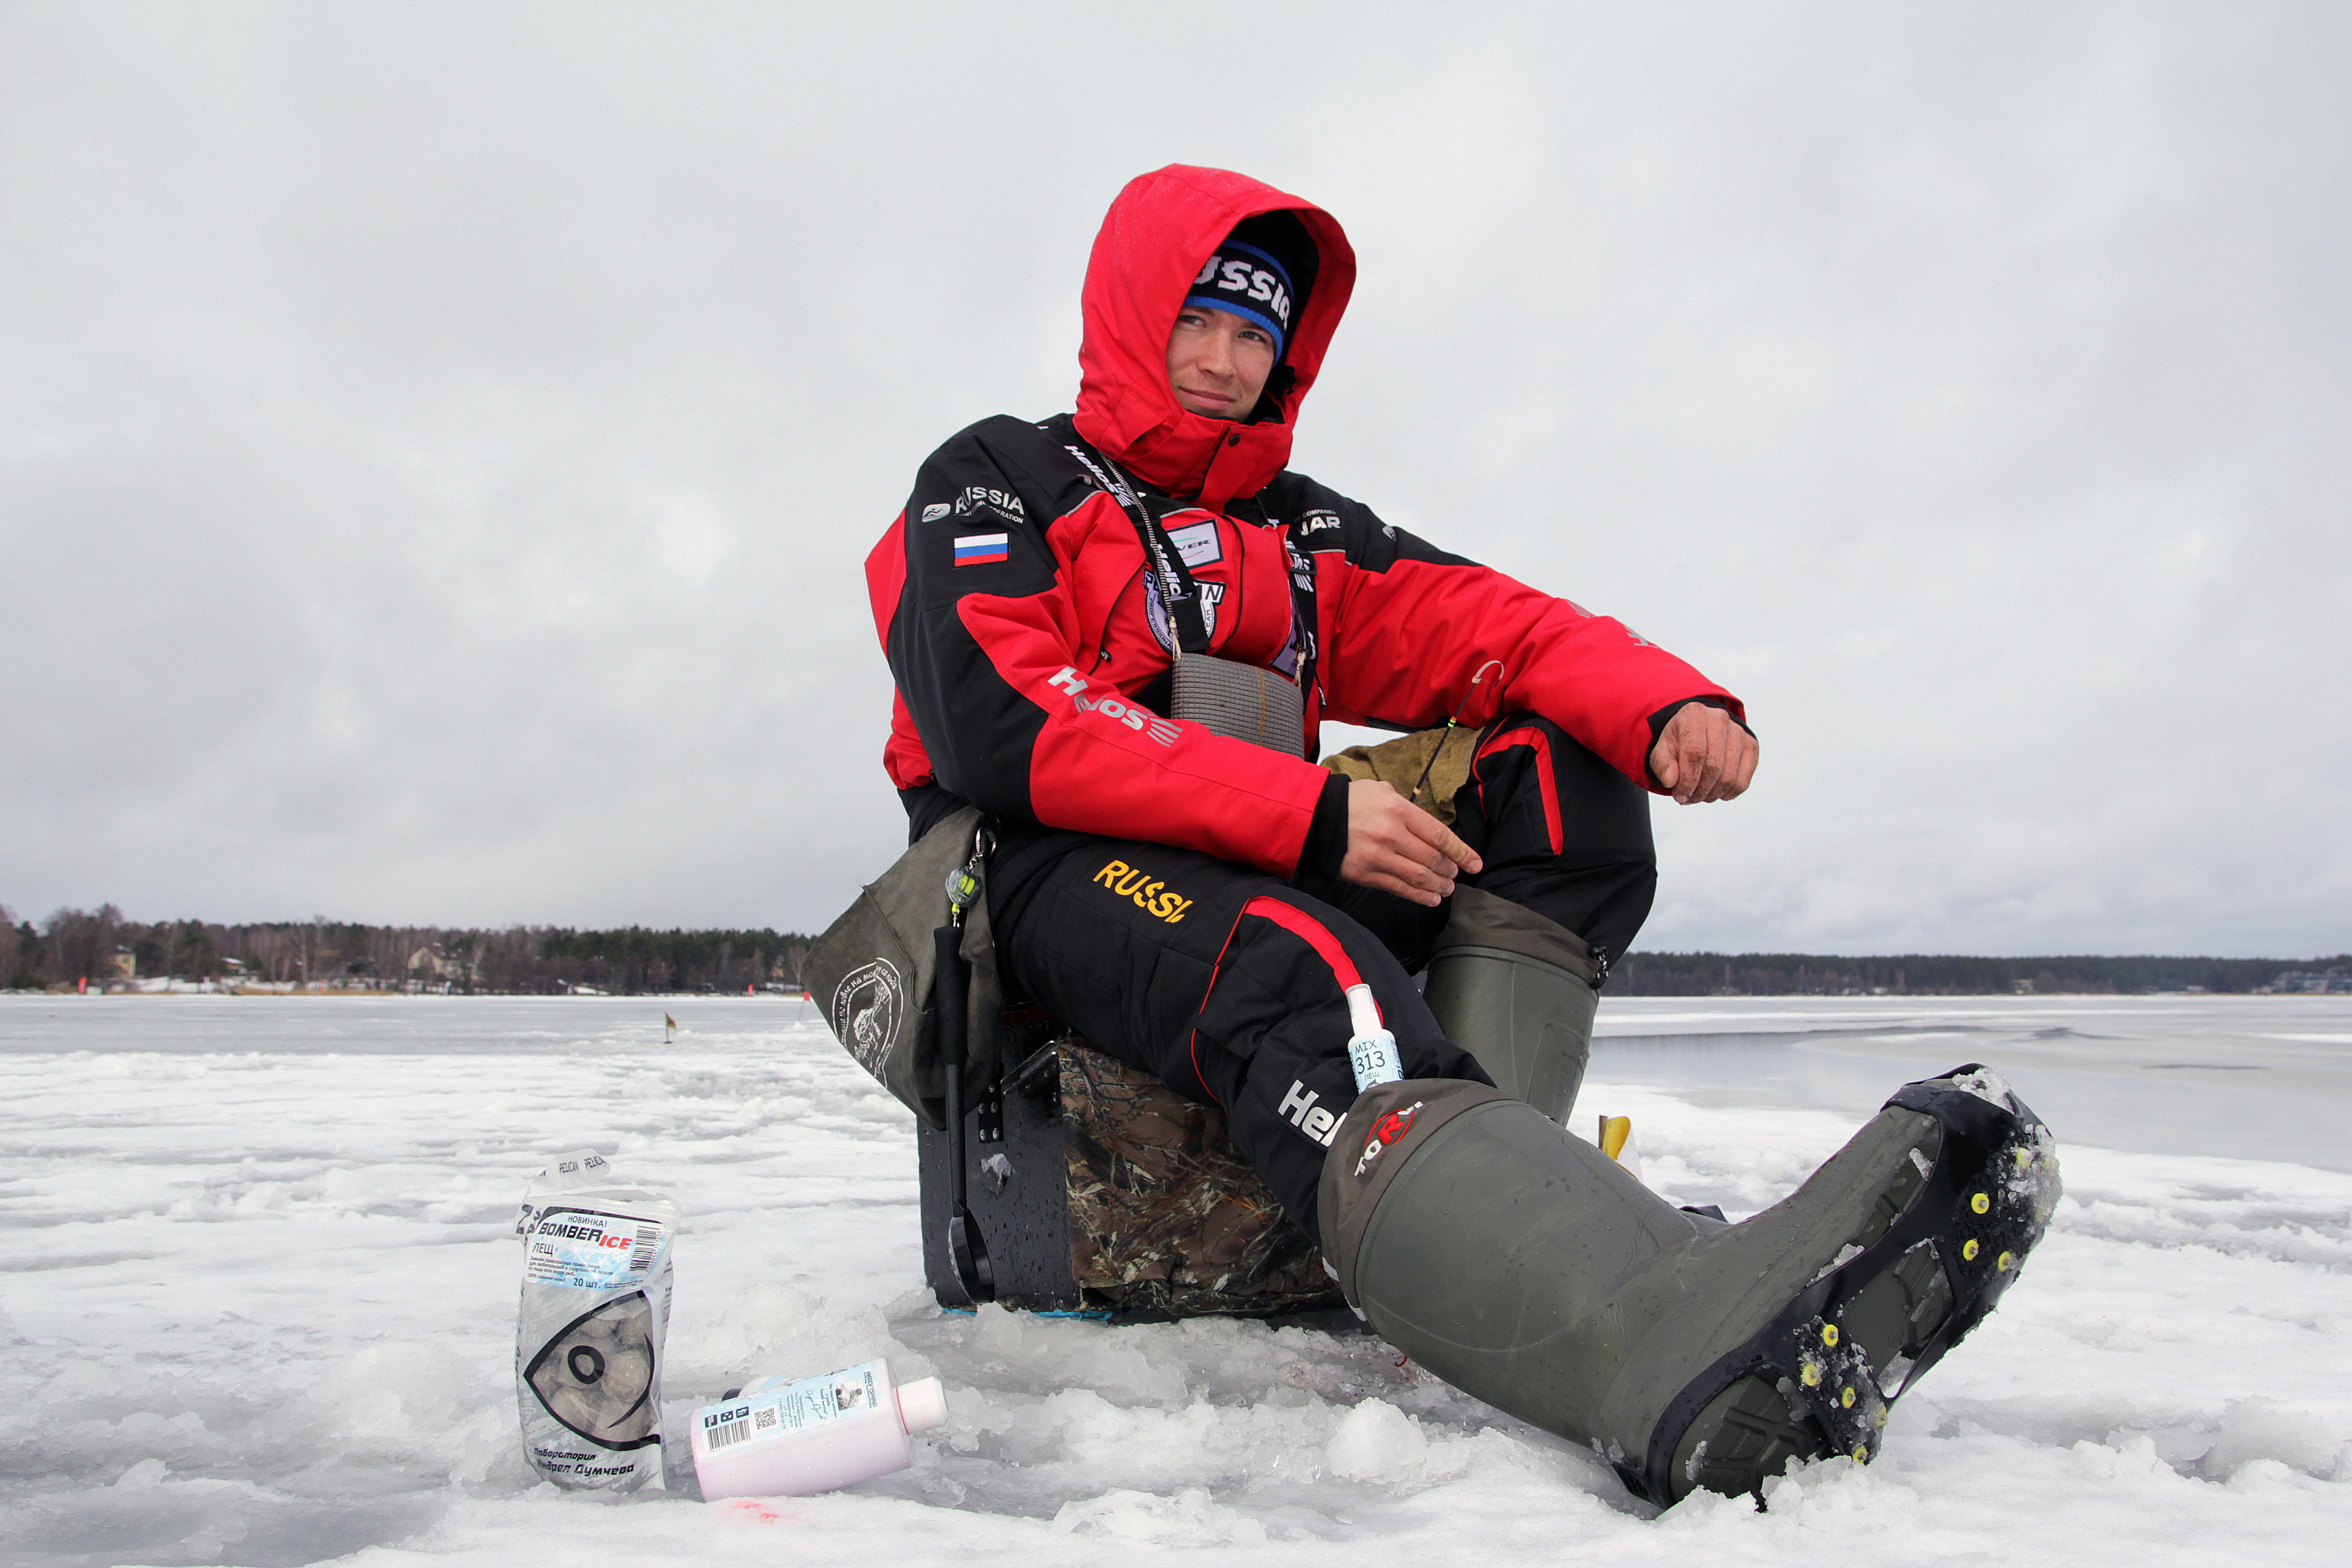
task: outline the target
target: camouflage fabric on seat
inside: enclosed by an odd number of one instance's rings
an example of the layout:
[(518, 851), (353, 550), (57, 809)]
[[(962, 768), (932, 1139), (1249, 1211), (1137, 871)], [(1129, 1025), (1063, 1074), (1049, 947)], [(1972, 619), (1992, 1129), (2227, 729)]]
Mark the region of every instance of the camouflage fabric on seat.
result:
[(1345, 1305), (1314, 1244), (1286, 1217), (1272, 1193), (1228, 1143), (1223, 1111), (1179, 1098), (1151, 1075), (1067, 1037), (1057, 1049), (1067, 1165), (1067, 1196), (1073, 1274), (1090, 1300), (1127, 1313), (1262, 1315), (1326, 1310)]

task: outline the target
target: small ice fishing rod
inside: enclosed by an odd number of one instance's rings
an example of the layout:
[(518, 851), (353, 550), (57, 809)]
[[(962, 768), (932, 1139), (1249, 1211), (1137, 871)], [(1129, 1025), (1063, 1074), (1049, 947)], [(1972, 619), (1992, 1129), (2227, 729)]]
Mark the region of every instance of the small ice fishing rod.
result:
[(1433, 749), (1408, 800), (1416, 805), (1437, 760), (1454, 730), (1459, 727), (1463, 712), (1466, 710), (1489, 668), (1507, 674), (1501, 660), (1490, 659), (1478, 667), (1461, 703), (1447, 721), (1437, 745)]

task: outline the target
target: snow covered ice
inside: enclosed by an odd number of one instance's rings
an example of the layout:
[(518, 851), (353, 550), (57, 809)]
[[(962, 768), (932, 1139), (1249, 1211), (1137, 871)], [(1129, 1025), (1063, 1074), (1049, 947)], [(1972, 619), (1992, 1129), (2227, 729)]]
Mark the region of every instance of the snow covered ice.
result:
[[(1578, 1115), (1631, 1114), (1650, 1183), (1675, 1200), (1748, 1213), (1787, 1193), (1898, 1082), (1974, 1058), (1994, 1065), (2057, 1131), (2068, 1188), (2049, 1237), (1987, 1324), (1896, 1406), (1883, 1459), (1811, 1465), (1778, 1484), (1769, 1510), (1702, 1495), (1663, 1515), (1630, 1499), (1600, 1462), (1428, 1379), (1377, 1341), (1218, 1320), (1146, 1327), (938, 1310), (921, 1287), (911, 1120), (789, 999), (0, 998), (0, 1557), (25, 1565), (250, 1563), (910, 1563), (1305, 1562), (1366, 1549), (1422, 1562), (2067, 1563), (2341, 1562), (2352, 1506), (2352, 1002), (2329, 997), (1611, 1002)], [(943, 1377), (951, 1412), (907, 1471), (823, 1498), (701, 1505), (677, 1444), (668, 1491), (604, 1499), (536, 1485), (520, 1458), (512, 1378), (519, 1195), (551, 1152), (600, 1148), (625, 1178), (674, 1193), (683, 1208), (664, 1427), (756, 1373), (814, 1374), (884, 1353), (900, 1378)]]

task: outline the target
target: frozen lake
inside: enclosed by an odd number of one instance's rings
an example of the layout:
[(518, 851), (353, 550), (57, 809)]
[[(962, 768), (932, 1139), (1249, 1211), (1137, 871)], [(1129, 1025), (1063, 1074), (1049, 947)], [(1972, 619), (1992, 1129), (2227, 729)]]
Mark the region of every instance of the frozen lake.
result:
[[(1591, 1458), (1424, 1378), (1375, 1342), (1232, 1322), (1132, 1327), (936, 1311), (920, 1288), (911, 1122), (793, 1002), (772, 999), (151, 998), (0, 997), (0, 1392), (13, 1415), (0, 1446), (0, 1558), (27, 1565), (246, 1563), (898, 1562), (1320, 1561), (1363, 1549), (1443, 1563), (1571, 1560), (2165, 1563), (2341, 1561), (2352, 1504), (2352, 997), (1610, 1000), (1580, 1113), (1632, 1113), (1652, 1184), (1674, 1200), (1750, 1212), (1787, 1192), (1897, 1084), (1972, 1058), (1998, 1065), (2059, 1134), (2068, 1189), (2051, 1236), (1998, 1314), (1896, 1407), (1885, 1458), (1864, 1470), (1835, 1460), (1784, 1481), (1764, 1516), (1737, 1500), (1697, 1499), (1654, 1519)], [(674, 1493), (593, 1501), (532, 1485), (517, 1452), (511, 1373), (518, 1196), (550, 1151), (590, 1143), (686, 1213), (666, 1382), (671, 1418), (755, 1373), (817, 1373), (884, 1352), (904, 1376), (941, 1375), (952, 1414), (911, 1471), (824, 1499), (708, 1507)]]
[(1803, 1105), (1865, 1116), (1882, 1103), (1888, 1086), (1975, 1059), (2000, 1068), (2066, 1141), (2154, 1154), (2194, 1151), (2246, 1159), (2290, 1161), (2352, 1173), (2352, 996), (2166, 996), (2147, 997), (1612, 999), (1605, 1004), (1595, 1043), (1595, 1073), (1721, 1105)]

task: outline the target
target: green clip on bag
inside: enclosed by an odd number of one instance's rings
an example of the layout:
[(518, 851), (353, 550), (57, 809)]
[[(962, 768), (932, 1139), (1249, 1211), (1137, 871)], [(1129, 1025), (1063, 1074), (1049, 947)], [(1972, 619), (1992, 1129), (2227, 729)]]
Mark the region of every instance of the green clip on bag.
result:
[[(839, 1042), (885, 1087), (935, 1130), (945, 1126), (944, 1084), (936, 1016), (934, 931), (950, 920), (946, 879), (972, 858), (981, 813), (968, 806), (933, 826), (819, 937), (806, 964), (809, 990)], [(967, 1010), (966, 1095), (994, 1079), (998, 1070), (1001, 998), (984, 890), (966, 910), (960, 947), (971, 973)]]

